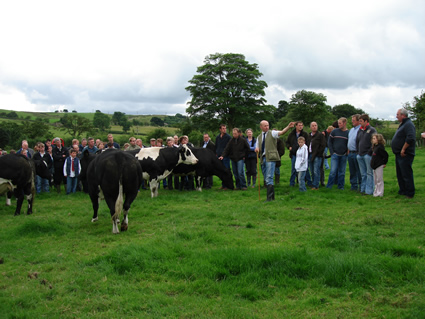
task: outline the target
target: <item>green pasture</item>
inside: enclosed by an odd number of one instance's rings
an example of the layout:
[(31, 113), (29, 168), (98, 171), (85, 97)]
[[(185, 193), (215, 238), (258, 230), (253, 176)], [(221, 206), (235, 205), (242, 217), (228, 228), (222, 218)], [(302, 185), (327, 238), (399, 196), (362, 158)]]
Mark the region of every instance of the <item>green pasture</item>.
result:
[(416, 195), (412, 200), (398, 195), (393, 154), (384, 172), (385, 192), (384, 198), (375, 198), (350, 191), (348, 183), (344, 191), (323, 189), (302, 193), (288, 186), (290, 161), (286, 154), (282, 160), (281, 182), (276, 188), (276, 201), (265, 203), (266, 191), (262, 188), (260, 201), (257, 188), (244, 191), (221, 191), (219, 181), (215, 176), (213, 189), (200, 192), (193, 192), (160, 189), (158, 198), (150, 199), (150, 192), (142, 190), (130, 209), (128, 231), (113, 236), (110, 216), (105, 203), (101, 202), (98, 223), (91, 223), (92, 211), (88, 195), (81, 193), (70, 195), (52, 193), (38, 195), (35, 200), (33, 215), (12, 216), (15, 208), (4, 206), (4, 197), (0, 198), (0, 214), (3, 224), (0, 230), (0, 318), (313, 318), (425, 318), (425, 175), (425, 149), (418, 149), (414, 164)]

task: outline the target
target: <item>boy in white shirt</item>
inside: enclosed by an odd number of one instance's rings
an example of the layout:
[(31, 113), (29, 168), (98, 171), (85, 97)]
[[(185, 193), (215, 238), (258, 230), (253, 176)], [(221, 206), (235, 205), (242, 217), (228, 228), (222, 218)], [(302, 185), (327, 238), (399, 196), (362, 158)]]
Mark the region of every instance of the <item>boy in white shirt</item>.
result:
[(295, 170), (299, 173), (298, 174), (299, 189), (302, 193), (306, 191), (305, 179), (306, 173), (308, 166), (308, 149), (306, 145), (305, 144), (305, 138), (301, 136), (297, 139), (299, 147), (296, 154)]

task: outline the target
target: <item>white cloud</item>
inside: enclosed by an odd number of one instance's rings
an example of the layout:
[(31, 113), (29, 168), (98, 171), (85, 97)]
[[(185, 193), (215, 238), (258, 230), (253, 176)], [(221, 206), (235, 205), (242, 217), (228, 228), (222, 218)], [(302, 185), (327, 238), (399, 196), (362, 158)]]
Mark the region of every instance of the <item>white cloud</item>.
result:
[(302, 1), (294, 2), (266, 0), (260, 3), (256, 1), (146, 1), (75, 1), (71, 3), (40, 1), (8, 1), (0, 4), (0, 42), (5, 49), (0, 51), (0, 85), (14, 89), (15, 94), (0, 95), (0, 108), (19, 108), (25, 105), (34, 109), (51, 109), (59, 105), (80, 111), (99, 109), (105, 112), (112, 112), (118, 107), (129, 113), (184, 112), (188, 95), (185, 88), (207, 55), (218, 52), (224, 53), (231, 52), (244, 54), (250, 63), (257, 63), (269, 86), (266, 97), (268, 103), (276, 105), (279, 100), (288, 100), (292, 94), (301, 89), (317, 91), (327, 95), (329, 104), (349, 103), (366, 109), (377, 116), (392, 114), (392, 107), (410, 100), (425, 87), (425, 27), (422, 20), (425, 15), (425, 3), (419, 0), (357, 1)]

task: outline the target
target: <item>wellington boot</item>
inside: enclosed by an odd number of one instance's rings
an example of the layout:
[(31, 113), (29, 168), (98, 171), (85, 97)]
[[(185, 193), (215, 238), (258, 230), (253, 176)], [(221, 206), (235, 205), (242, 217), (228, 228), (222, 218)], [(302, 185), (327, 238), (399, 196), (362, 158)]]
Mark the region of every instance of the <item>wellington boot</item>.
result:
[(274, 185), (268, 185), (267, 188), (267, 200), (266, 200), (267, 202), (270, 201), (274, 200)]
[(275, 184), (279, 184), (280, 182), (280, 175), (275, 174)]
[(61, 191), (60, 189), (60, 185), (55, 185), (56, 190), (59, 195)]

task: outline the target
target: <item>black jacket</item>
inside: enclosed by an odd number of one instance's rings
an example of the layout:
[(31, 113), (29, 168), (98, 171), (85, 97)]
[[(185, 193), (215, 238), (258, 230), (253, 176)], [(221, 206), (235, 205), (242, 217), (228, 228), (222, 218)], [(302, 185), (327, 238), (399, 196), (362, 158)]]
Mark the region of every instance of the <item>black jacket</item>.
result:
[(314, 136), (310, 135), (311, 154), (311, 161), (313, 162), (316, 157), (322, 158), (323, 156), (324, 150), (326, 146), (326, 140), (324, 135), (319, 131), (318, 130)]
[(388, 161), (388, 154), (385, 149), (384, 145), (380, 144), (379, 144), (373, 147), (373, 149), (372, 156), (370, 164), (372, 169), (376, 170), (379, 166), (383, 165), (386, 165)]

